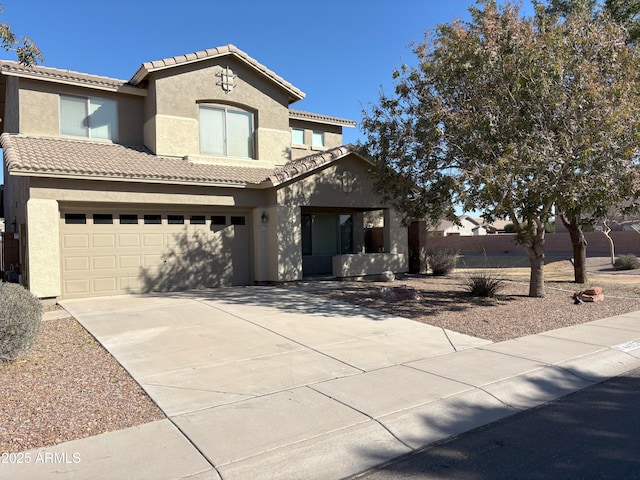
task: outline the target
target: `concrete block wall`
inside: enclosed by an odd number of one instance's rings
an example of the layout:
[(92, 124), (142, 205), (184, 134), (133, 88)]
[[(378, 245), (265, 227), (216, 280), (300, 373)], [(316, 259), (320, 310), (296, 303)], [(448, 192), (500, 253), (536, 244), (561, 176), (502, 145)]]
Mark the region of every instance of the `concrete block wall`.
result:
[[(427, 249), (442, 247), (460, 251), (462, 255), (478, 255), (485, 254), (490, 255), (519, 254), (525, 255), (524, 250), (515, 241), (515, 235), (505, 234), (477, 236), (427, 236)], [(640, 256), (640, 234), (633, 231), (614, 231), (609, 234), (614, 242), (616, 255), (629, 254)], [(561, 256), (566, 255), (569, 259), (572, 255), (572, 244), (568, 233), (546, 234), (545, 241), (545, 251), (546, 255)], [(609, 256), (610, 252), (609, 241), (602, 232), (587, 232), (585, 236), (588, 243), (587, 250), (587, 255), (591, 257), (602, 256)]]

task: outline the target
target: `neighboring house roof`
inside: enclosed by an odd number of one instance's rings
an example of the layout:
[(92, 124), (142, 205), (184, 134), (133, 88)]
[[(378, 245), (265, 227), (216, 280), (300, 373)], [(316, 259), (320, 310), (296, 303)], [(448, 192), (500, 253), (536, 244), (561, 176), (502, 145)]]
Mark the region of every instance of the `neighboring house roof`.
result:
[(306, 157), (275, 169), (226, 165), (195, 163), (185, 159), (156, 156), (146, 148), (126, 146), (111, 143), (69, 139), (33, 137), (5, 133), (0, 136), (0, 143), (4, 151), (7, 168), (12, 175), (40, 176), (70, 178), (96, 178), (114, 180), (153, 181), (158, 182), (262, 187), (281, 184), (326, 166), (356, 151), (356, 147), (349, 145), (339, 147)]
[(352, 127), (356, 126), (356, 121), (350, 120), (307, 112), (295, 110), (289, 110), (289, 117), (292, 119), (299, 119), (309, 121), (313, 121), (319, 123), (335, 125), (347, 126)]
[(289, 92), (292, 101), (302, 100), (306, 94), (300, 90), (232, 44), (228, 45), (191, 53), (143, 63), (130, 81), (133, 85), (137, 85), (145, 79), (150, 73), (174, 67), (229, 55), (233, 55), (255, 70), (264, 75)]

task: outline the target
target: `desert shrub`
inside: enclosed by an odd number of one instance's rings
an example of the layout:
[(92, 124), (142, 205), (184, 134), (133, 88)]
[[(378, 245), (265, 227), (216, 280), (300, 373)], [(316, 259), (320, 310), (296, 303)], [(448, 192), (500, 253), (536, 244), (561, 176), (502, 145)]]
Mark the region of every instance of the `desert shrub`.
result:
[(630, 254), (626, 255), (622, 255), (617, 258), (614, 263), (614, 268), (617, 270), (630, 270), (640, 268), (640, 261), (635, 255)]
[(430, 251), (427, 255), (427, 261), (434, 275), (441, 276), (448, 275), (455, 269), (459, 256), (459, 252), (450, 249), (443, 248)]
[(39, 300), (27, 290), (18, 284), (8, 283), (0, 283), (0, 363), (12, 361), (19, 355), (30, 348), (38, 332), (42, 316), (42, 306)]
[(495, 297), (499, 291), (503, 289), (506, 283), (505, 279), (498, 273), (489, 271), (480, 271), (482, 272), (470, 274), (467, 279), (466, 286), (471, 296), (491, 298)]

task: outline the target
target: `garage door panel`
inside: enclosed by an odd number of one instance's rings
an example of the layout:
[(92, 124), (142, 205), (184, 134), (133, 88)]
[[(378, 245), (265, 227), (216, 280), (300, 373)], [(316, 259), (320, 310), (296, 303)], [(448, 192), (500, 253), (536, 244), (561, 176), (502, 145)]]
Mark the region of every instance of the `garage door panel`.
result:
[(63, 244), (64, 248), (89, 248), (89, 234), (67, 234), (63, 236)]
[(164, 233), (157, 233), (155, 234), (143, 234), (143, 247), (156, 247), (164, 245)]
[(95, 234), (91, 237), (93, 248), (111, 248), (115, 247), (115, 234)]
[[(61, 217), (62, 270), (63, 297), (67, 298), (153, 291), (164, 291), (232, 285), (247, 285), (250, 281), (250, 227), (244, 223), (248, 216), (212, 213), (198, 216), (198, 222), (206, 222), (190, 224), (192, 211), (184, 214), (184, 224), (170, 224), (167, 214), (158, 215), (151, 212), (137, 212), (129, 222), (120, 222), (121, 212), (114, 211), (111, 215), (115, 222), (108, 224), (96, 224), (91, 220), (96, 218), (93, 212), (82, 212), (86, 215), (87, 223), (65, 223), (65, 213)], [(212, 218), (226, 219), (227, 225), (212, 225)], [(144, 223), (147, 215), (154, 220), (161, 218), (161, 223)], [(242, 223), (228, 224), (232, 221)]]
[(123, 269), (134, 268), (139, 268), (142, 264), (140, 255), (119, 255), (119, 267)]
[(108, 256), (93, 256), (93, 266), (94, 270), (115, 270), (116, 266), (116, 255), (110, 255)]
[(81, 257), (65, 257), (63, 260), (63, 271), (89, 272), (90, 260), (89, 256), (83, 256)]
[(63, 282), (64, 290), (65, 295), (70, 296), (87, 296), (91, 294), (90, 285), (90, 279), (77, 279), (75, 280), (66, 280)]
[(114, 294), (118, 291), (116, 287), (117, 283), (116, 278), (112, 277), (108, 277), (106, 278), (98, 278), (93, 280), (93, 291), (97, 294)]
[(120, 286), (120, 292), (139, 292), (142, 286), (139, 278), (135, 276), (119, 276)]
[(141, 243), (140, 237), (140, 233), (135, 233), (131, 234), (118, 234), (118, 242), (119, 246), (124, 248), (129, 247), (139, 247)]

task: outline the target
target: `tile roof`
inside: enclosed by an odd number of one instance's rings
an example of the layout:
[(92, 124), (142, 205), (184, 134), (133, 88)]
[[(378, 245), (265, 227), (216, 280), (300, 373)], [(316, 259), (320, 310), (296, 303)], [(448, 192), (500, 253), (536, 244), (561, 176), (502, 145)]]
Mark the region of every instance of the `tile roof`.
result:
[(352, 127), (357, 125), (355, 121), (336, 117), (323, 115), (314, 113), (290, 109), (289, 114), (290, 118), (295, 119), (299, 119), (318, 122), (319, 123), (348, 126)]
[(274, 185), (278, 185), (291, 180), (328, 165), (333, 162), (348, 155), (353, 153), (358, 155), (361, 159), (367, 160), (358, 154), (358, 150), (356, 146), (351, 144), (338, 147), (305, 157), (296, 161), (288, 163), (282, 167), (275, 170), (267, 179)]
[(62, 83), (75, 84), (116, 91), (123, 87), (127, 87), (135, 88), (127, 81), (101, 76), (77, 72), (69, 70), (59, 69), (41, 66), (25, 66), (16, 62), (5, 60), (0, 60), (0, 71), (6, 75), (12, 75)]
[(109, 143), (103, 143), (79, 140), (30, 137), (4, 133), (0, 138), (0, 142), (4, 151), (8, 170), (12, 173), (25, 173), (33, 175), (59, 176), (98, 177), (106, 179), (123, 179), (182, 183), (256, 185), (264, 181), (273, 171), (272, 169), (195, 163), (182, 159), (156, 156), (144, 147), (132, 147)]
[(186, 159), (157, 156), (144, 147), (125, 146), (113, 143), (57, 138), (33, 137), (5, 133), (0, 136), (0, 143), (3, 148), (8, 171), (12, 174), (59, 177), (82, 177), (118, 180), (154, 181), (172, 183), (187, 183), (213, 185), (234, 185), (258, 188), (279, 185), (324, 167), (350, 154), (358, 154), (355, 145), (345, 145), (308, 156), (275, 169), (214, 164), (195, 163)]
[(264, 75), (270, 78), (290, 93), (293, 100), (300, 100), (305, 97), (305, 93), (300, 90), (266, 67), (232, 44), (228, 45), (191, 53), (148, 62), (144, 62), (129, 82), (136, 85), (142, 81), (152, 72), (180, 65), (203, 61), (204, 60), (229, 55), (233, 55), (242, 60), (247, 64)]

